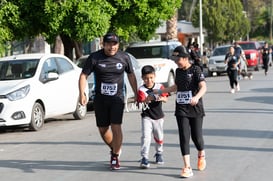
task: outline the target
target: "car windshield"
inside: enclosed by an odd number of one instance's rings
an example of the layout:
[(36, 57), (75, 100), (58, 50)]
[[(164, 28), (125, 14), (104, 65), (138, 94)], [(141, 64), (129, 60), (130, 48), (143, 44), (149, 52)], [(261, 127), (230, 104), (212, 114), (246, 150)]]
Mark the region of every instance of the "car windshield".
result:
[(149, 46), (145, 47), (146, 46), (142, 47), (131, 47), (127, 48), (126, 52), (128, 52), (132, 54), (136, 59), (147, 58), (168, 58), (168, 46)]
[(255, 50), (256, 48), (254, 43), (243, 43), (239, 45), (241, 46), (241, 48), (245, 50)]
[(213, 50), (213, 55), (211, 56), (217, 56), (226, 55), (226, 54), (228, 51), (229, 47), (218, 47), (220, 48), (215, 48), (214, 52)]
[(36, 60), (31, 59), (31, 60), (26, 59), (24, 60), (16, 60), (0, 61), (0, 81), (7, 80), (13, 80), (24, 79), (33, 77), (36, 71), (39, 60), (40, 59), (34, 59)]

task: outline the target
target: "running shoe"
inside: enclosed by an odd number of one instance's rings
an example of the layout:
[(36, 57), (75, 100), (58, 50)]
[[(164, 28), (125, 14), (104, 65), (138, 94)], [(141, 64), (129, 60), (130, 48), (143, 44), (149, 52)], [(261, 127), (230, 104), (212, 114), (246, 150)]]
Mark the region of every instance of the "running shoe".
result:
[(193, 176), (192, 168), (190, 167), (185, 167), (187, 168), (182, 168), (180, 176), (184, 178), (188, 178)]
[(156, 163), (159, 164), (164, 164), (164, 163), (163, 159), (162, 154), (156, 153), (154, 157), (156, 158)]
[(231, 89), (231, 91), (230, 91), (232, 94), (235, 93), (235, 89)]
[(147, 158), (143, 157), (141, 160), (141, 162), (140, 167), (145, 169), (150, 167), (150, 166), (149, 162)]
[(198, 156), (198, 160), (197, 167), (199, 171), (203, 171), (206, 167), (206, 162), (205, 157), (203, 154), (202, 156)]
[(119, 170), (120, 168), (120, 163), (118, 157), (119, 156), (116, 156), (112, 155), (111, 158), (110, 162), (110, 166), (111, 170)]
[[(122, 149), (120, 149), (118, 156), (119, 159), (122, 153)], [(113, 150), (111, 148), (110, 153), (111, 156), (113, 154)]]

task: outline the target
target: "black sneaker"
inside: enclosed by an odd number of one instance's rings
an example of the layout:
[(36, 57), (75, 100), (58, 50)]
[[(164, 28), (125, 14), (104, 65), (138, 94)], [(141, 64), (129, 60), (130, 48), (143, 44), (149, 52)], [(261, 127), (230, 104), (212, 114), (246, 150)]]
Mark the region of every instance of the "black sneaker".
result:
[(154, 157), (156, 158), (156, 163), (159, 164), (164, 164), (164, 163), (163, 159), (162, 154), (160, 154), (156, 153)]
[(147, 158), (143, 157), (141, 160), (140, 168), (141, 166), (141, 168), (145, 168), (145, 169), (150, 167), (150, 166), (149, 162)]
[(120, 168), (120, 163), (118, 157), (119, 156), (113, 156), (112, 154), (110, 162), (110, 166), (111, 170), (119, 170)]

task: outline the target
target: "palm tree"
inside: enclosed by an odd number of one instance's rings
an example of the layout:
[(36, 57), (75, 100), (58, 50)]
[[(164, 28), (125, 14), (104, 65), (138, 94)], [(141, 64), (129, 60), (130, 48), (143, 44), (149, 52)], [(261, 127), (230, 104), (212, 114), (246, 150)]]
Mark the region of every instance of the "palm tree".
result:
[(177, 14), (178, 16), (177, 10), (176, 10), (174, 15), (170, 18), (172, 19), (167, 20), (166, 25), (166, 40), (176, 40), (177, 38)]

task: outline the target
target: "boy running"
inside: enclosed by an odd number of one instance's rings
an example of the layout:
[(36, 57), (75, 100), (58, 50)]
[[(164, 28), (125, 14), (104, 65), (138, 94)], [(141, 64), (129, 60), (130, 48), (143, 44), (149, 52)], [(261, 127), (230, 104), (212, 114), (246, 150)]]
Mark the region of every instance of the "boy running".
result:
[(155, 82), (155, 70), (152, 66), (148, 65), (142, 68), (142, 77), (144, 84), (139, 88), (137, 98), (138, 96), (138, 103), (142, 104), (141, 122), (142, 130), (141, 128), (142, 133), (141, 140), (141, 155), (142, 157), (140, 167), (143, 168), (148, 168), (150, 165), (148, 160), (149, 158), (149, 152), (151, 141), (151, 137), (153, 134), (156, 145), (155, 144), (156, 153), (155, 155), (157, 164), (164, 164), (162, 156), (163, 150), (163, 130), (164, 114), (162, 110), (162, 102), (166, 102), (167, 100), (168, 93), (163, 94), (159, 96), (153, 94), (153, 89), (164, 89), (163, 85)]

